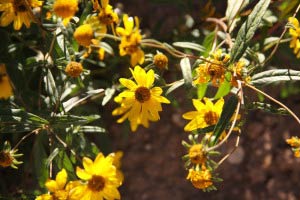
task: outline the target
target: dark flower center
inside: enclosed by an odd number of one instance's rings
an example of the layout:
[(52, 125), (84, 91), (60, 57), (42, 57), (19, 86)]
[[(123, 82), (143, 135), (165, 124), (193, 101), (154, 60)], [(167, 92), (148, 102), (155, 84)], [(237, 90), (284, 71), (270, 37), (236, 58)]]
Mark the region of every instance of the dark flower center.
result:
[(95, 191), (99, 191), (103, 190), (103, 189), (105, 186), (105, 179), (101, 176), (93, 175), (91, 179), (88, 182), (88, 186), (91, 190)]
[(209, 125), (213, 125), (217, 123), (219, 117), (218, 117), (217, 113), (216, 113), (212, 111), (208, 111), (210, 112), (206, 112), (204, 116), (204, 121)]
[(25, 12), (27, 10), (26, 6), (26, 2), (25, 4), (24, 0), (14, 0), (13, 4), (14, 8), (15, 11), (18, 12)]
[(145, 103), (144, 102), (149, 100), (151, 96), (150, 90), (147, 88), (142, 86), (138, 88), (137, 88), (135, 92), (135, 99), (141, 103)]

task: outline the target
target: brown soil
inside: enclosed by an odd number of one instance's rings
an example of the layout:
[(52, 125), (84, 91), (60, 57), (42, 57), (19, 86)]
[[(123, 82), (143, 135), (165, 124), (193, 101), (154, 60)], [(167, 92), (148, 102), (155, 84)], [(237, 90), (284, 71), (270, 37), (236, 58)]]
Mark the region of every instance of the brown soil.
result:
[[(124, 137), (124, 125), (111, 125), (109, 129), (114, 145), (114, 150), (120, 150), (124, 151), (123, 163), (122, 169), (125, 175), (125, 181), (122, 187), (120, 188), (123, 200), (151, 200), (155, 199), (164, 200), (182, 200), (207, 199), (213, 200), (230, 199), (244, 199), (248, 200), (259, 199), (294, 200), (300, 198), (300, 171), (299, 169), (300, 159), (295, 159), (289, 146), (285, 143), (285, 139), (300, 132), (300, 127), (292, 117), (288, 116), (277, 116), (260, 111), (253, 111), (247, 116), (247, 122), (243, 127), (242, 134), (240, 140), (239, 146), (233, 155), (220, 166), (217, 172), (224, 181), (216, 184), (218, 190), (212, 192), (206, 193), (193, 187), (191, 183), (186, 180), (187, 171), (184, 169), (181, 157), (186, 154), (185, 149), (181, 144), (181, 140), (187, 140), (188, 134), (182, 131), (186, 121), (181, 118), (182, 113), (190, 110), (190, 108), (177, 108), (167, 105), (161, 115), (161, 120), (156, 123), (152, 123), (149, 129), (139, 128), (136, 133), (129, 133), (128, 137)], [(220, 149), (224, 155), (234, 146), (236, 137), (234, 136)], [(293, 110), (300, 110), (298, 104)], [(182, 106), (185, 103), (179, 101)], [(296, 102), (286, 102), (287, 104)]]

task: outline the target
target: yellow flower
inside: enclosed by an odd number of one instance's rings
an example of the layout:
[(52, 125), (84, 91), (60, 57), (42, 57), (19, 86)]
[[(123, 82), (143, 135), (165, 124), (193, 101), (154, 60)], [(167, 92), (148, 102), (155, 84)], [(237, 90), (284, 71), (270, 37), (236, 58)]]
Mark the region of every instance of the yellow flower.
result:
[(93, 36), (94, 38), (94, 33), (92, 28), (91, 25), (87, 24), (80, 25), (82, 26), (77, 27), (73, 35), (76, 41), (81, 45), (86, 47), (90, 45), (92, 42)]
[(292, 147), (298, 148), (299, 146), (300, 148), (300, 139), (298, 137), (294, 136), (292, 138), (288, 139), (286, 139), (287, 144), (288, 144)]
[(154, 65), (160, 69), (167, 69), (168, 67), (168, 57), (162, 53), (158, 53), (154, 56), (153, 61)]
[(300, 157), (300, 139), (298, 137), (294, 136), (292, 138), (288, 139), (286, 139), (286, 143), (290, 145), (291, 146), (294, 153), (294, 156), (298, 158)]
[(1, 0), (0, 3), (0, 11), (3, 12), (0, 18), (0, 26), (8, 26), (13, 20), (14, 22), (13, 26), (15, 30), (20, 30), (24, 23), (27, 28), (31, 27), (30, 26), (31, 21), (34, 21), (32, 11), (28, 9), (42, 6), (42, 1), (36, 0), (27, 0), (27, 2), (24, 0)]
[(211, 100), (207, 98), (204, 98), (204, 104), (201, 100), (197, 99), (193, 99), (193, 104), (196, 109), (196, 111), (191, 111), (184, 114), (183, 113), (183, 118), (189, 120), (191, 120), (184, 128), (185, 131), (192, 131), (200, 128), (204, 128), (211, 125), (215, 125), (218, 121), (220, 117), (224, 103), (224, 99), (222, 98), (218, 100), (214, 105)]
[(99, 7), (99, 11), (100, 11), (98, 16), (101, 23), (105, 24), (106, 25), (112, 25), (114, 23), (118, 23), (119, 19), (118, 16), (113, 10), (111, 5), (109, 5), (109, 0), (101, 0), (101, 7)]
[(54, 4), (53, 5), (53, 9), (56, 15), (62, 18), (63, 18), (63, 24), (66, 26), (69, 22), (70, 20), (75, 14), (78, 10), (78, 4), (77, 0), (55, 0)]
[(56, 176), (55, 180), (48, 179), (45, 184), (46, 187), (51, 194), (44, 194), (37, 197), (36, 198), (35, 200), (68, 200), (69, 198), (69, 191), (75, 187), (80, 185), (80, 182), (78, 181), (69, 181), (71, 182), (67, 183), (67, 173), (65, 169), (62, 169)]
[(290, 42), (290, 48), (294, 48), (294, 54), (296, 54), (296, 57), (299, 58), (300, 58), (300, 40), (299, 42), (300, 32), (299, 22), (296, 18), (292, 17), (289, 17), (288, 21), (290, 22), (293, 27), (291, 28), (289, 28), (289, 33), (292, 37), (292, 40)]
[(140, 45), (142, 38), (142, 37), (139, 31), (139, 21), (137, 17), (133, 18), (135, 19), (135, 28), (134, 25), (134, 21), (132, 17), (129, 18), (128, 15), (125, 14), (123, 17), (124, 28), (120, 27), (117, 27), (116, 31), (119, 36), (121, 36), (121, 42), (119, 46), (120, 54), (122, 56), (126, 55), (130, 55), (131, 57), (131, 66), (135, 66), (137, 64), (143, 64), (144, 60), (144, 53), (142, 49), (141, 50)]
[(224, 81), (225, 75), (225, 66), (226, 64), (229, 60), (230, 56), (226, 53), (223, 57), (222, 54), (222, 50), (219, 49), (213, 54), (211, 58), (207, 58), (207, 62), (200, 64), (196, 70), (197, 76), (195, 77), (197, 77), (193, 82), (194, 84), (198, 84), (207, 83), (210, 81), (212, 82), (213, 86), (218, 86)]
[(120, 199), (120, 194), (117, 188), (121, 185), (121, 181), (118, 178), (116, 172), (116, 168), (113, 164), (113, 158), (110, 156), (104, 157), (103, 153), (99, 153), (94, 161), (86, 157), (83, 158), (83, 162), (84, 170), (79, 167), (76, 168), (76, 173), (79, 178), (88, 183), (78, 186), (74, 188), (70, 191), (70, 199), (73, 200), (83, 199), (86, 200), (99, 200), (103, 199), (111, 200)]
[(0, 99), (6, 99), (13, 95), (12, 87), (10, 81), (10, 80), (6, 71), (6, 67), (5, 64), (0, 64)]
[(193, 164), (197, 164), (202, 165), (205, 163), (206, 159), (206, 155), (204, 151), (203, 146), (202, 144), (196, 144), (192, 146), (191, 146), (189, 150), (189, 154), (188, 154), (190, 159)]
[(117, 152), (109, 154), (108, 156), (111, 156), (113, 159), (113, 164), (116, 168), (117, 169), (116, 173), (118, 178), (121, 182), (122, 183), (124, 179), (124, 176), (121, 170), (120, 171), (121, 165), (121, 159), (123, 156), (123, 152), (121, 151), (117, 151)]
[(199, 170), (190, 169), (188, 175), (186, 179), (190, 180), (194, 187), (200, 189), (205, 189), (213, 185), (212, 179), (211, 181), (212, 176), (209, 170), (204, 168), (205, 169)]
[(82, 64), (77, 62), (72, 61), (66, 66), (65, 70), (66, 74), (70, 76), (75, 78), (79, 76), (82, 72), (83, 71), (83, 67)]
[(121, 93), (114, 99), (117, 103), (121, 104), (120, 107), (115, 109), (112, 113), (114, 115), (124, 115), (116, 122), (121, 123), (128, 118), (132, 131), (136, 131), (137, 127), (141, 124), (145, 127), (149, 127), (149, 121), (158, 121), (160, 117), (158, 113), (163, 110), (162, 109), (161, 103), (170, 103), (170, 101), (161, 95), (163, 90), (159, 87), (153, 87), (154, 79), (155, 79), (153, 70), (149, 70), (146, 74), (146, 71), (139, 66), (135, 66), (134, 70), (130, 69), (133, 76), (135, 82), (129, 79), (120, 78), (120, 83), (128, 89)]

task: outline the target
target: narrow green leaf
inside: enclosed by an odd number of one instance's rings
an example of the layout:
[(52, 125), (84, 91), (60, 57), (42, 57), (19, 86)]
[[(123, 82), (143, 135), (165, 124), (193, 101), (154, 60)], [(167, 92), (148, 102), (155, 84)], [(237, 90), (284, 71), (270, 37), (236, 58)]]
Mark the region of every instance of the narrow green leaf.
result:
[(83, 116), (67, 115), (64, 115), (60, 116), (56, 116), (51, 118), (50, 123), (52, 127), (60, 128), (64, 128), (69, 126), (72, 125), (82, 125), (90, 123), (100, 118), (100, 116), (98, 115)]
[(60, 169), (64, 168), (67, 172), (70, 179), (74, 179), (76, 178), (73, 165), (71, 161), (71, 160), (67, 154), (64, 150), (61, 150), (55, 158), (54, 161), (57, 165), (58, 168)]
[(95, 133), (104, 133), (107, 131), (103, 128), (98, 126), (81, 126), (79, 130), (80, 131), (86, 133), (84, 132)]
[(231, 88), (231, 84), (230, 82), (231, 78), (231, 74), (232, 73), (228, 72), (225, 74), (225, 78), (223, 82), (218, 89), (217, 93), (215, 94), (214, 99), (218, 99), (225, 96), (226, 95), (230, 92)]
[(195, 50), (201, 52), (205, 51), (205, 47), (204, 47), (201, 45), (191, 42), (174, 42), (173, 45), (174, 46), (186, 49), (190, 49)]
[(198, 99), (202, 99), (205, 95), (207, 90), (208, 84), (209, 83), (203, 83), (201, 84), (197, 84), (197, 95)]
[(233, 115), (234, 114), (238, 104), (238, 97), (234, 95), (227, 100), (224, 106), (219, 120), (215, 127), (214, 131), (213, 132), (213, 136), (215, 136), (213, 143), (214, 144), (216, 144), (218, 140), (222, 133), (228, 125)]
[(206, 50), (203, 52), (202, 56), (204, 57), (208, 57), (210, 52), (212, 48), (215, 37), (216, 32), (215, 34), (215, 32), (212, 32), (207, 35), (206, 36), (203, 42), (203, 45)]
[(251, 83), (256, 86), (262, 86), (266, 85), (280, 82), (285, 81), (299, 81), (300, 79), (300, 71), (295, 70), (283, 69), (273, 69), (275, 70), (270, 70), (266, 71), (256, 74), (252, 77)]
[(191, 66), (189, 58), (185, 58), (187, 57), (183, 58), (182, 58), (180, 62), (180, 64), (184, 80), (185, 84), (190, 85), (192, 84), (192, 77)]
[(50, 99), (51, 99), (52, 103), (56, 103), (56, 102), (58, 99), (58, 93), (54, 79), (50, 69), (47, 69), (47, 75), (44, 77), (45, 89), (46, 90), (48, 94)]
[(45, 148), (42, 142), (46, 140), (44, 132), (42, 133), (37, 135), (35, 141), (33, 145), (33, 149), (32, 150), (34, 158), (33, 160), (34, 164), (34, 172), (38, 180), (39, 185), (43, 188), (45, 187), (45, 183), (48, 178), (48, 169), (46, 165), (47, 156)]
[(50, 164), (53, 160), (58, 154), (59, 153), (59, 149), (57, 148), (55, 148), (49, 156), (47, 160), (46, 161), (46, 165), (48, 168)]
[(173, 84), (172, 85), (166, 92), (166, 96), (167, 95), (175, 90), (183, 85), (184, 85), (184, 80), (180, 80), (178, 81), (177, 81)]
[(231, 58), (230, 62), (232, 63), (237, 61), (241, 58), (245, 51), (248, 46), (249, 41), (250, 41), (259, 25), (270, 3), (270, 0), (260, 0), (254, 8), (250, 15), (249, 15), (247, 19), (243, 24), (238, 32), (235, 43), (234, 44), (231, 51)]
[(113, 88), (107, 88), (105, 91), (105, 95), (102, 101), (102, 105), (103, 107), (106, 103), (110, 102), (109, 101), (113, 96), (116, 90)]

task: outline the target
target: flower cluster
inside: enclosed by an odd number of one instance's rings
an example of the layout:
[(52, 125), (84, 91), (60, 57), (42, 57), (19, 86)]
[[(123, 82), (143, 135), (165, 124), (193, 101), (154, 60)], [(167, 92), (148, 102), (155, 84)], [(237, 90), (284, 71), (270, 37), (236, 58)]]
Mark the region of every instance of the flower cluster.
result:
[(51, 199), (70, 200), (86, 199), (87, 200), (103, 199), (112, 200), (120, 199), (120, 194), (117, 188), (121, 185), (123, 180), (123, 176), (119, 168), (120, 166), (120, 159), (122, 155), (119, 153), (116, 154), (112, 153), (105, 157), (102, 153), (99, 153), (93, 162), (90, 158), (84, 157), (83, 160), (83, 165), (84, 169), (77, 167), (76, 169), (76, 173), (80, 180), (70, 181), (68, 183), (68, 178), (66, 170), (62, 169), (56, 176), (55, 180), (50, 179), (46, 181), (45, 185), (50, 193), (40, 195), (35, 200), (47, 200)]

